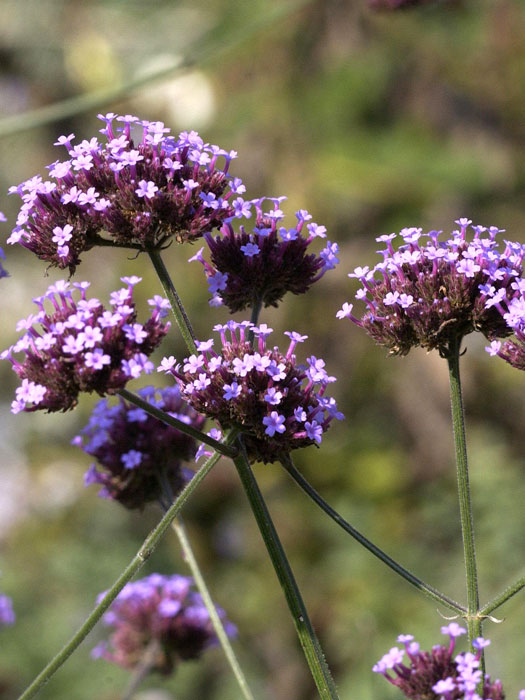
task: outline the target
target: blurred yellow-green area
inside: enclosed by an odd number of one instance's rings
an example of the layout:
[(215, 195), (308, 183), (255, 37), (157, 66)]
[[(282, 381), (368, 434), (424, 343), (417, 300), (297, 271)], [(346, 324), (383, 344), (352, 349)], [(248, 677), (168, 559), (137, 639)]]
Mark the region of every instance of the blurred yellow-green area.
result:
[[(98, 135), (97, 112), (129, 113), (164, 122), (174, 130), (197, 129), (205, 140), (240, 153), (231, 169), (246, 182), (249, 197), (287, 195), (284, 211), (291, 220), (298, 209), (306, 207), (340, 247), (341, 264), (303, 297), (287, 297), (278, 309), (265, 309), (261, 319), (279, 333), (290, 328), (309, 335), (307, 352), (323, 357), (339, 381), (332, 387), (347, 419), (331, 428), (320, 448), (297, 453), (297, 465), (332, 506), (389, 554), (448, 595), (464, 602), (465, 592), (445, 362), (436, 355), (413, 350), (407, 358), (390, 358), (355, 326), (334, 314), (356, 291), (347, 274), (355, 267), (376, 264), (376, 237), (409, 226), (450, 231), (459, 216), (507, 229), (507, 237), (525, 243), (525, 4), (520, 0), (446, 0), (405, 11), (374, 13), (364, 0), (320, 0), (290, 5), (275, 1), (3, 0), (0, 4), (0, 117), (5, 119), (76, 96), (110, 90), (191, 58), (193, 66), (83, 112), (0, 138), (0, 208), (8, 217), (2, 240), (11, 277), (0, 281), (3, 348), (14, 341), (16, 322), (33, 311), (31, 300), (60, 275), (19, 246), (4, 245), (19, 204), (6, 196), (8, 187), (39, 173), (61, 155), (52, 145), (59, 135), (74, 132), (79, 139)], [(90, 458), (69, 442), (85, 424), (96, 399), (86, 395), (69, 414), (10, 414), (10, 405), (17, 382), (8, 362), (1, 363), (0, 472), (0, 591), (13, 597), (18, 623), (0, 630), (0, 696), (14, 699), (64, 643), (92, 609), (96, 595), (114, 581), (160, 516), (154, 508), (129, 513), (82, 484)], [(307, 499), (277, 464), (254, 467), (344, 700), (394, 700), (401, 695), (370, 668), (404, 633), (413, 633), (425, 649), (441, 641), (444, 610), (426, 599), (349, 538)], [(235, 647), (257, 698), (264, 700), (311, 700), (317, 696), (281, 592), (232, 464), (223, 459), (192, 498), (183, 516), (214, 597), (240, 629)], [(524, 375), (484, 353), (484, 338), (470, 336), (462, 362), (482, 603), (487, 601), (525, 569)], [(130, 674), (88, 654), (105, 633), (100, 624), (38, 696), (44, 700), (115, 700), (122, 697)], [(148, 677), (135, 700), (234, 700), (240, 695), (219, 647), (196, 662), (183, 663), (172, 678)], [(525, 685), (522, 656), (524, 593), (496, 612), (502, 624), (487, 623), (489, 673), (502, 679), (509, 699)], [(227, 321), (227, 309), (210, 309), (202, 268), (186, 261), (197, 249), (172, 245), (164, 257), (200, 338), (209, 338), (211, 325)], [(161, 290), (148, 259), (101, 248), (86, 254), (75, 278), (90, 280), (97, 297), (118, 287), (120, 275), (142, 275), (142, 301)], [(143, 572), (187, 573), (175, 536), (168, 533)], [(174, 329), (161, 350), (183, 358), (184, 346)]]

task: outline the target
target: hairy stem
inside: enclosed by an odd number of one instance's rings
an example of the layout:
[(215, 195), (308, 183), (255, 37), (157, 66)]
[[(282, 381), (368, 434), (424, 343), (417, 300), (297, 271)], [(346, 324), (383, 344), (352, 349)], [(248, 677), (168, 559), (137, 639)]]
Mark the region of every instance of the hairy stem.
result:
[(484, 616), (488, 616), (512, 597), (525, 588), (525, 576), (523, 576), (514, 583), (509, 586), (498, 596), (481, 608), (480, 615)]
[[(451, 405), (457, 472), (457, 477), (460, 515), (464, 554), (467, 595), (467, 622), (469, 646), (476, 637), (482, 636), (482, 625), (479, 613), (479, 601), (478, 582), (474, 534), (474, 529), (469, 480), (467, 453), (464, 414), (459, 365), (461, 338), (457, 338), (450, 343), (447, 359), (449, 371)], [(484, 675), (484, 666), (482, 670)]]
[(148, 253), (154, 267), (160, 280), (166, 295), (170, 303), (173, 314), (188, 349), (193, 354), (197, 354), (197, 348), (195, 342), (195, 336), (188, 317), (166, 267), (159, 251), (153, 250)]
[(330, 517), (346, 532), (389, 567), (428, 597), (454, 611), (461, 614), (467, 612), (466, 608), (423, 581), (402, 566), (369, 540), (345, 520), (336, 510), (331, 507), (299, 472), (295, 467), (290, 457), (281, 462), (284, 468), (304, 492)]
[(132, 393), (125, 389), (121, 389), (117, 393), (124, 399), (142, 409), (154, 417), (203, 443), (207, 444), (220, 454), (229, 457), (235, 457), (238, 453), (238, 449), (236, 446), (217, 441), (209, 436), (154, 406), (140, 397)]
[(297, 631), (298, 636), (320, 696), (324, 700), (338, 700), (337, 691), (321, 647), (311, 623), (295, 579), (263, 497), (251, 469), (244, 450), (233, 460), (238, 472), (275, 571), (282, 588)]
[[(216, 453), (203, 464), (183, 490), (158, 524), (150, 533), (135, 556), (117, 579), (98, 604), (68, 642), (53, 658), (22, 694), (18, 700), (29, 700), (43, 687), (76, 649), (89, 633), (123, 588), (134, 576), (152, 554), (165, 532), (180, 512), (186, 501), (220, 458), (220, 454)], [(235, 434), (228, 436), (227, 441), (235, 439)]]

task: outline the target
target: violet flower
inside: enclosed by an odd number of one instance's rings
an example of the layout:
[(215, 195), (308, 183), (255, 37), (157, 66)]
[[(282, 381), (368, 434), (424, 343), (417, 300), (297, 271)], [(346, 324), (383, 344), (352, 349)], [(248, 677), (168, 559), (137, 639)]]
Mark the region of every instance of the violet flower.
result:
[[(225, 325), (214, 326), (221, 339), (221, 349), (215, 353), (212, 340), (197, 344), (199, 354), (190, 356), (180, 365), (172, 358), (164, 358), (158, 370), (172, 374), (177, 380), (183, 397), (196, 410), (218, 421), (222, 429), (237, 427), (242, 431), (249, 459), (253, 461), (272, 462), (284, 457), (290, 450), (311, 445), (319, 445), (333, 417), (342, 420), (343, 416), (337, 409), (335, 399), (324, 396), (327, 385), (336, 380), (325, 371), (323, 360), (314, 356), (308, 357), (306, 365), (297, 365), (294, 352), (295, 346), (307, 338), (295, 332), (287, 332), (291, 343), (283, 354), (277, 347), (267, 348), (266, 337), (273, 331), (263, 324), (256, 327), (248, 321), (240, 323), (230, 321)], [(247, 337), (249, 329), (258, 337), (253, 348)]]
[[(296, 213), (297, 223), (290, 230), (280, 224), (284, 216), (279, 206), (284, 197), (259, 199), (249, 202), (239, 197), (232, 202), (237, 211), (242, 211), (247, 218), (253, 216), (253, 226), (249, 232), (247, 225), (240, 225), (238, 234), (230, 221), (223, 224), (219, 235), (206, 234), (205, 238), (210, 254), (210, 263), (205, 260), (201, 249), (190, 261), (197, 260), (203, 264), (212, 296), (210, 304), (215, 306), (225, 304), (232, 313), (261, 304), (265, 306), (276, 306), (286, 293), (303, 294), (330, 269), (338, 263), (338, 246), (329, 242), (319, 254), (308, 252), (310, 244), (317, 238), (326, 238), (326, 228), (313, 222), (310, 214), (305, 209)], [(263, 211), (264, 202), (269, 202), (274, 206), (268, 211)]]
[[(141, 280), (137, 277), (123, 277), (125, 287), (111, 294), (111, 310), (107, 310), (97, 298), (86, 298), (86, 289), (91, 285), (87, 282), (73, 283), (59, 281), (49, 287), (44, 296), (34, 299), (38, 312), (19, 322), (16, 329), (25, 331), (22, 337), (12, 346), (0, 354), (0, 359), (9, 359), (15, 372), (23, 380), (16, 392), (16, 399), (12, 404), (12, 412), (43, 410), (50, 412), (74, 409), (80, 392), (95, 392), (101, 395), (114, 393), (125, 386), (128, 381), (154, 369), (148, 357), (160, 343), (170, 326), (160, 320), (166, 313), (164, 298), (156, 297), (149, 302), (152, 307), (151, 318), (143, 325), (138, 323), (132, 287)], [(15, 354), (24, 353), (23, 360), (16, 359)], [(74, 292), (81, 298), (74, 300)]]
[[(450, 640), (447, 645), (435, 645), (430, 652), (422, 651), (412, 635), (400, 635), (397, 640), (401, 647), (394, 647), (374, 665), (373, 671), (381, 674), (393, 685), (400, 689), (404, 695), (412, 700), (504, 700), (505, 696), (500, 680), (491, 681), (490, 676), (485, 675), (482, 698), (477, 694), (476, 689), (481, 679), (480, 661), (482, 649), (490, 644), (489, 640), (480, 637), (473, 642), (476, 653), (464, 652), (455, 655), (456, 639), (466, 633), (465, 629), (454, 622), (441, 628), (442, 634), (448, 635)], [(405, 653), (408, 658), (408, 663), (404, 664)]]
[[(194, 460), (197, 449), (195, 440), (181, 431), (158, 420), (145, 411), (119, 397), (117, 405), (110, 405), (108, 399), (102, 399), (95, 407), (87, 425), (72, 442), (97, 459), (85, 474), (85, 485), (100, 484), (99, 496), (115, 500), (128, 508), (143, 508), (146, 503), (164, 501), (167, 497), (166, 488), (171, 491), (171, 496), (176, 497), (193, 473), (183, 467), (182, 463)], [(153, 405), (197, 429), (201, 428), (205, 417), (195, 412), (181, 397), (178, 387), (159, 389), (150, 386), (139, 390), (138, 394)]]
[[(16, 223), (8, 243), (19, 243), (52, 265), (74, 272), (82, 253), (96, 245), (113, 244), (145, 251), (162, 247), (173, 238), (179, 242), (192, 242), (207, 232), (219, 227), (229, 218), (245, 215), (233, 208), (229, 200), (239, 190), (241, 180), (232, 181), (228, 174), (229, 164), (236, 154), (205, 143), (195, 131), (183, 132), (175, 139), (162, 122), (145, 121), (130, 115), (120, 116), (111, 113), (98, 116), (106, 124), (101, 131), (106, 140), (102, 143), (95, 137), (73, 145), (74, 135), (61, 136), (55, 145), (67, 148), (67, 160), (58, 160), (49, 166), (49, 181), (36, 176), (10, 189), (10, 193), (17, 193), (23, 201)], [(100, 238), (101, 231), (109, 237)]]
[[(348, 276), (357, 278), (362, 285), (355, 298), (367, 305), (361, 318), (353, 316), (353, 305), (346, 303), (337, 314), (338, 318), (347, 318), (363, 328), (378, 344), (386, 346), (392, 354), (406, 355), (412, 347), (419, 346), (446, 354), (450, 342), (474, 331), (480, 331), (490, 340), (507, 336), (512, 332), (496, 307), (496, 301), (506, 296), (516, 285), (522, 273), (525, 246), (509, 241), (499, 244), (496, 238), (501, 231), (495, 227), (471, 226), (468, 219), (458, 219), (458, 227), (445, 242), (440, 240), (441, 232), (433, 231), (423, 235), (421, 228), (403, 229), (399, 235), (403, 242), (395, 251), (392, 242), (396, 234), (381, 236), (376, 240), (387, 245), (380, 253), (384, 259), (372, 268), (357, 268)], [(469, 226), (474, 233), (471, 241), (467, 235)]]
[(14, 612), (11, 598), (8, 596), (0, 593), (0, 626), (8, 626), (14, 624), (16, 617)]
[[(199, 594), (193, 591), (193, 578), (176, 575), (168, 576), (153, 574), (146, 578), (126, 584), (103, 617), (104, 623), (112, 629), (109, 641), (100, 643), (92, 651), (92, 658), (102, 658), (130, 670), (137, 668), (143, 660), (145, 653), (151, 652), (150, 670), (166, 674), (172, 673), (179, 661), (199, 658), (204, 651), (218, 643), (207, 610)], [(236, 636), (236, 627), (226, 619), (224, 610), (217, 606), (217, 612), (222, 619), (228, 636)], [(103, 593), (98, 596), (97, 603), (103, 598)]]

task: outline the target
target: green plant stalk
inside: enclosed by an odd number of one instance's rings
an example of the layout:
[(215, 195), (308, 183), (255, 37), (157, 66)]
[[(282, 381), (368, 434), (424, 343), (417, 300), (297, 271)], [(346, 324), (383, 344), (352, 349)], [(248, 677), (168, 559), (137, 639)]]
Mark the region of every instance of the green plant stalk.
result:
[(467, 613), (466, 617), (468, 632), (469, 646), (475, 638), (482, 635), (482, 625), (479, 610), (479, 598), (477, 569), (474, 536), (474, 530), (469, 481), (465, 427), (459, 365), (461, 338), (457, 338), (450, 343), (447, 359), (449, 371), (451, 405), (457, 472), (457, 477), (460, 515), (464, 554), (467, 594)]
[(466, 608), (417, 577), (389, 556), (352, 526), (334, 509), (330, 506), (300, 473), (294, 465), (292, 460), (289, 456), (287, 460), (281, 460), (282, 465), (302, 490), (330, 517), (346, 532), (381, 561), (428, 597), (459, 614), (463, 614), (467, 612)]
[(298, 636), (320, 696), (324, 700), (338, 700), (338, 695), (332, 677), (319, 642), (311, 623), (295, 579), (264, 500), (249, 464), (245, 453), (241, 448), (241, 453), (233, 460), (249, 501), (260, 531), (283, 591), (297, 631)]
[(150, 672), (155, 662), (155, 659), (161, 649), (158, 640), (154, 639), (146, 648), (141, 659), (136, 668), (125, 692), (121, 699), (122, 700), (132, 700), (135, 694), (142, 682)]
[(523, 576), (514, 583), (509, 586), (498, 596), (481, 608), (480, 613), (482, 617), (488, 616), (512, 597), (525, 588), (525, 576)]
[(235, 457), (238, 453), (238, 448), (233, 445), (229, 445), (218, 441), (158, 408), (136, 395), (125, 389), (121, 389), (117, 393), (125, 400), (139, 407), (152, 416), (201, 442), (205, 443), (222, 455), (229, 457)]
[(185, 560), (190, 570), (195, 581), (196, 586), (208, 611), (214, 629), (224, 653), (236, 679), (243, 697), (246, 700), (254, 700), (254, 697), (249, 687), (218, 613), (214, 604), (195, 556), (183, 524), (180, 519), (175, 519), (172, 524), (172, 527), (178, 537)]
[(195, 335), (180, 298), (175, 288), (159, 251), (155, 250), (149, 252), (149, 256), (156, 271), (165, 293), (170, 303), (175, 320), (179, 328), (188, 349), (193, 355), (198, 353), (195, 341)]
[[(160, 540), (193, 492), (220, 458), (220, 454), (216, 453), (206, 461), (189, 482), (165, 514), (156, 527), (152, 530), (135, 556), (114, 583), (103, 598), (69, 641), (56, 655), (20, 696), (18, 700), (29, 700), (43, 687), (76, 649), (89, 633), (123, 588), (128, 583), (144, 564), (154, 551)], [(235, 433), (225, 439), (234, 439)]]

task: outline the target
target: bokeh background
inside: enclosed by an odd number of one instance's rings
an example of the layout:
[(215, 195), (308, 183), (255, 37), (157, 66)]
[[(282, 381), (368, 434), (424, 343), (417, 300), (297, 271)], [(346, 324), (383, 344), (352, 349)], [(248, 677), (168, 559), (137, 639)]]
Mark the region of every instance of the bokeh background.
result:
[[(358, 265), (375, 264), (376, 236), (410, 226), (450, 230), (458, 216), (507, 229), (507, 236), (525, 243), (525, 120), (525, 5), (519, 0), (449, 0), (400, 11), (374, 12), (364, 0), (321, 0), (291, 4), (268, 0), (185, 2), (122, 0), (2, 0), (0, 7), (0, 193), (35, 174), (61, 156), (52, 145), (59, 134), (74, 132), (80, 140), (98, 133), (97, 112), (115, 111), (163, 121), (175, 131), (194, 127), (209, 141), (240, 152), (232, 170), (244, 179), (250, 196), (285, 194), (287, 215), (306, 207), (340, 245), (341, 264), (304, 297), (288, 297), (278, 309), (265, 310), (262, 319), (279, 332), (290, 328), (310, 334), (308, 350), (326, 359), (329, 370), (339, 378), (334, 390), (347, 419), (329, 431), (321, 448), (298, 452), (295, 462), (327, 500), (350, 521), (400, 562), (451, 596), (465, 600), (445, 362), (436, 355), (414, 350), (407, 358), (390, 358), (350, 322), (335, 320), (335, 313), (356, 291), (346, 274)], [(136, 551), (159, 515), (154, 509), (134, 514), (96, 496), (96, 487), (84, 488), (82, 477), (91, 460), (69, 443), (86, 422), (95, 400), (85, 396), (76, 410), (64, 415), (10, 415), (9, 407), (17, 381), (7, 361), (0, 366), (0, 590), (13, 596), (18, 624), (0, 631), (0, 696), (14, 699), (86, 617), (98, 592), (108, 587)], [(441, 612), (349, 538), (309, 502), (278, 465), (257, 466), (256, 471), (344, 700), (393, 700), (401, 696), (370, 669), (401, 633), (413, 633), (426, 648), (440, 641)], [(185, 510), (185, 520), (214, 596), (240, 628), (236, 648), (258, 698), (266, 700), (310, 700), (316, 696), (282, 597), (232, 464), (224, 459), (200, 488)], [(483, 352), (484, 339), (470, 336), (463, 366), (482, 599), (486, 601), (524, 571), (524, 376)], [(40, 694), (42, 700), (117, 700), (128, 682), (128, 673), (89, 657), (90, 648), (105, 634), (100, 625)], [(136, 700), (233, 700), (239, 695), (219, 648), (198, 662), (182, 665), (171, 679), (148, 678)], [(15, 322), (32, 312), (31, 298), (60, 276), (20, 247), (9, 247), (6, 265), (12, 276), (1, 281), (2, 347), (13, 342)], [(487, 623), (489, 672), (503, 679), (509, 699), (523, 686), (523, 593), (501, 608), (502, 624)], [(199, 336), (208, 338), (211, 325), (227, 320), (227, 310), (210, 309), (201, 266), (185, 262), (197, 250), (173, 245), (165, 257)], [(143, 300), (160, 289), (148, 261), (107, 249), (87, 253), (76, 277), (91, 280), (98, 296), (113, 290), (122, 274), (143, 275)], [(24, 112), (93, 92), (105, 98), (84, 111), (18, 132)], [(175, 537), (168, 534), (144, 571), (186, 572)], [(117, 87), (171, 68), (189, 57), (192, 67), (112, 98)], [(164, 354), (185, 355), (175, 331), (163, 347)], [(3, 194), (0, 207), (13, 222), (18, 203)]]

